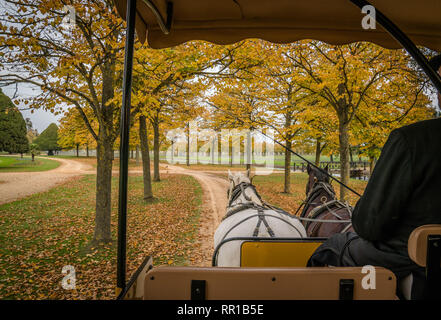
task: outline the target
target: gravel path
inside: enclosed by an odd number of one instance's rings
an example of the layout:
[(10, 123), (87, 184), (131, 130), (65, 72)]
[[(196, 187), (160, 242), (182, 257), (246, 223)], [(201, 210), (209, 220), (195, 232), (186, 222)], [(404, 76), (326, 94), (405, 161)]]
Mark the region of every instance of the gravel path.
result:
[[(199, 266), (211, 266), (211, 260), (214, 249), (214, 234), (217, 228), (226, 212), (227, 200), (228, 181), (221, 177), (210, 174), (212, 172), (199, 171), (188, 169), (182, 167), (170, 165), (163, 165), (161, 171), (169, 173), (184, 174), (192, 176), (199, 182), (203, 190), (203, 208), (200, 219), (200, 225), (198, 241), (201, 247), (201, 256), (195, 264)], [(219, 170), (214, 173), (219, 173)]]
[(79, 175), (86, 174), (95, 173), (94, 168), (88, 164), (69, 159), (55, 158), (46, 158), (60, 162), (61, 162), (61, 165), (55, 169), (47, 171), (37, 172), (6, 172), (0, 173), (0, 204), (7, 203), (37, 193), (46, 191), (70, 179)]

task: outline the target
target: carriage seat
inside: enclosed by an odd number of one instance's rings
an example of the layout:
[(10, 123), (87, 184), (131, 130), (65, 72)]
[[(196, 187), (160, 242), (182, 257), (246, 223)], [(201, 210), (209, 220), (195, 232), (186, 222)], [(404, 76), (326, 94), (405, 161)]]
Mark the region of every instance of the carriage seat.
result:
[[(417, 228), (413, 231), (409, 237), (408, 244), (408, 253), (410, 258), (417, 264), (422, 267), (427, 267), (428, 261), (431, 257), (427, 256), (429, 251), (431, 250), (429, 246), (435, 245), (435, 239), (439, 239), (441, 236), (441, 224), (431, 224), (429, 225), (424, 225)], [(440, 264), (440, 261), (437, 262)], [(440, 267), (440, 265), (437, 266)]]
[(336, 299), (347, 300), (353, 299), (368, 300), (385, 300), (396, 299), (396, 278), (392, 272), (384, 268), (376, 267), (376, 289), (367, 289), (363, 287), (363, 278), (367, 275), (362, 272), (362, 267), (334, 268), (323, 268), (287, 267), (283, 268), (267, 267), (179, 267), (164, 266), (153, 267), (152, 259), (148, 257), (129, 282), (125, 291), (121, 293), (118, 299), (169, 300), (274, 300), (332, 300)]
[(171, 267), (165, 266), (154, 268), (147, 273), (145, 278), (143, 299), (152, 300), (301, 300), (395, 300), (396, 278), (392, 272), (384, 268), (376, 267), (376, 289), (363, 288), (363, 280), (364, 274), (361, 267), (335, 268), (262, 268), (252, 267), (248, 268), (240, 267)]
[[(415, 229), (409, 237), (408, 244), (408, 252), (410, 259), (420, 266), (426, 268), (426, 280), (428, 291), (428, 299), (441, 299), (441, 224), (430, 224), (421, 226)], [(401, 289), (403, 296), (410, 301), (413, 278), (412, 274), (400, 281)]]

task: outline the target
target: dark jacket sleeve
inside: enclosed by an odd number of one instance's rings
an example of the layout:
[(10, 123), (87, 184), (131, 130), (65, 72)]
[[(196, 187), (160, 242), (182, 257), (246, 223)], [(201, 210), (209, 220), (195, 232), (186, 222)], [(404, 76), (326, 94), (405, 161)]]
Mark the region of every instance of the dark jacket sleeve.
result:
[(393, 131), (386, 142), (362, 197), (358, 201), (353, 212), (352, 218), (352, 222), (355, 232), (364, 239), (371, 241), (375, 241), (387, 239), (399, 218), (402, 211), (405, 206), (412, 189), (411, 152), (407, 145), (404, 135), (398, 130)]

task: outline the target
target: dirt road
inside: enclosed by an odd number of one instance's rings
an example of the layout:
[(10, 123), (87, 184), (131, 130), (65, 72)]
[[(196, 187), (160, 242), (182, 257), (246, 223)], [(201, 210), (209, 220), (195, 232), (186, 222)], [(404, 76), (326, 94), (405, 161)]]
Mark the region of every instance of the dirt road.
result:
[(0, 173), (0, 204), (7, 203), (37, 193), (46, 191), (78, 175), (94, 173), (93, 167), (85, 163), (79, 162), (74, 160), (58, 158), (46, 158), (60, 162), (61, 162), (61, 165), (55, 169), (47, 171), (37, 172), (6, 172)]
[(227, 200), (228, 181), (225, 179), (203, 171), (197, 171), (176, 166), (168, 165), (163, 165), (161, 171), (172, 173), (189, 175), (198, 180), (203, 190), (203, 202), (204, 204), (200, 220), (200, 226), (198, 242), (201, 249), (201, 255), (195, 265), (204, 266), (211, 266), (211, 259), (214, 248), (213, 239), (214, 241), (214, 233), (226, 212)]

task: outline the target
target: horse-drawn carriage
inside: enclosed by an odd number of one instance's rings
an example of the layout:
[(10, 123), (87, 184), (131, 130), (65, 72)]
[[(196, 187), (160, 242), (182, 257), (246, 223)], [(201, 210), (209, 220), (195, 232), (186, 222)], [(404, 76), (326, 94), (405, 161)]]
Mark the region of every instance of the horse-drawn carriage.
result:
[[(190, 40), (205, 40), (221, 44), (231, 43), (247, 38), (260, 38), (275, 42), (290, 42), (302, 39), (312, 38), (336, 44), (358, 41), (370, 41), (388, 48), (397, 48), (399, 43), (408, 51), (441, 93), (441, 79), (413, 42), (440, 51), (441, 47), (440, 3), (436, 0), (428, 0), (416, 2), (411, 0), (373, 1), (376, 7), (363, 0), (311, 1), (220, 1), (115, 0), (116, 6), (122, 17), (127, 20), (127, 31), (122, 114), (118, 249), (118, 277), (119, 299), (352, 299), (396, 299), (396, 277), (391, 271), (381, 267), (307, 268), (306, 264), (312, 253), (326, 238), (316, 236), (323, 226), (331, 226), (328, 234), (347, 231), (350, 227), (350, 210), (337, 201), (332, 202), (333, 210), (341, 213), (336, 221), (335, 216), (323, 217), (324, 206), (305, 207), (301, 215), (302, 222), (274, 207), (256, 200), (255, 206), (239, 210), (230, 214), (230, 218), (240, 211), (250, 210), (248, 220), (254, 219), (257, 223), (252, 237), (241, 237), (233, 234), (243, 219), (222, 231), (215, 239), (216, 246), (213, 258), (213, 267), (154, 267), (152, 259), (148, 256), (126, 285), (125, 276), (126, 214), (129, 116), (130, 112), (131, 74), (135, 28), (142, 43), (148, 38), (149, 45), (154, 48), (168, 47)], [(440, 297), (441, 263), (441, 225), (427, 225), (415, 229), (408, 241), (409, 257), (417, 264), (426, 268), (426, 277), (432, 297)], [(311, 182), (308, 197), (321, 199), (332, 195), (332, 191), (318, 179)], [(254, 200), (244, 190), (252, 184), (237, 181), (229, 191), (230, 205), (234, 207), (234, 197), (244, 196), (247, 203)], [(388, 32), (376, 29), (365, 30), (361, 26), (362, 17), (361, 8)], [(291, 232), (277, 237), (265, 219), (281, 220)], [(222, 255), (228, 255), (228, 246), (235, 255), (233, 267), (222, 267)], [(401, 25), (410, 36), (412, 41), (394, 24), (384, 16), (383, 11)], [(375, 273), (375, 285), (366, 285), (365, 278), (369, 272)], [(268, 209), (274, 213), (271, 219), (264, 214)], [(263, 229), (268, 236), (262, 236)]]
[[(257, 192), (248, 175), (237, 173), (229, 176), (230, 184), (227, 210), (223, 220), (217, 229), (214, 239), (215, 247), (212, 260), (212, 268), (190, 267), (153, 267), (152, 261), (149, 257), (132, 278), (126, 291), (121, 297), (132, 299), (287, 299), (396, 299), (397, 282), (393, 272), (384, 268), (374, 268), (373, 266), (336, 268), (324, 267), (307, 268), (307, 262), (315, 250), (332, 234), (347, 231), (351, 228), (350, 207), (333, 198), (335, 194), (332, 187), (322, 175), (322, 181), (316, 177), (318, 171), (308, 167), (311, 185), (307, 187), (307, 199), (302, 214), (294, 216), (263, 201)], [(417, 228), (410, 237), (408, 246), (411, 259), (419, 265), (427, 268), (427, 276), (430, 283), (439, 283), (441, 251), (441, 225), (430, 225)], [(401, 281), (400, 292), (402, 297), (409, 298), (411, 290), (410, 277)], [(433, 296), (437, 295), (437, 287), (433, 287)]]

